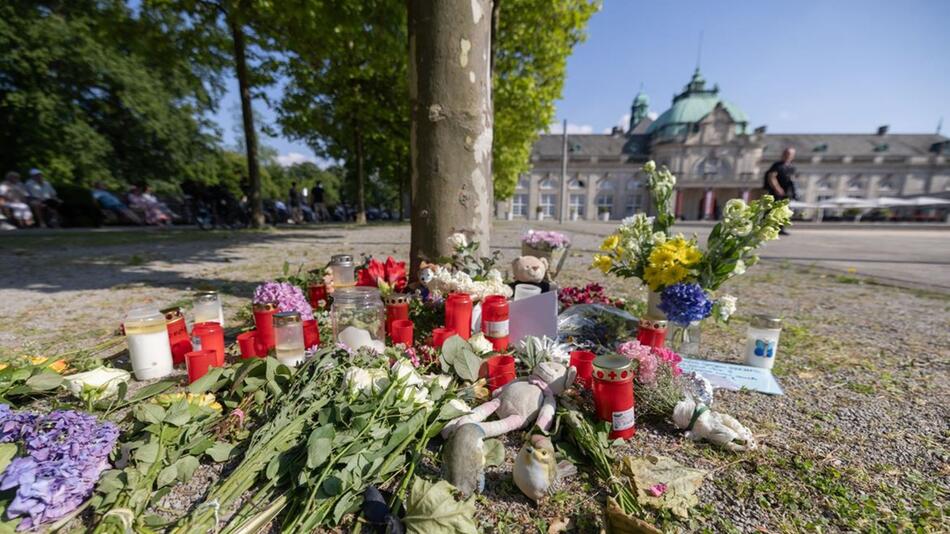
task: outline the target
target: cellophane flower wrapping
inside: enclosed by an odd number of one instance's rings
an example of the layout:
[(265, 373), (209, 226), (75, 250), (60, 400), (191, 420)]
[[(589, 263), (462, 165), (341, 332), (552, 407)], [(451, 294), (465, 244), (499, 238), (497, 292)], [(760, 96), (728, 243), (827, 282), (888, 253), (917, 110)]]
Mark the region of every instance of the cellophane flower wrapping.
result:
[(119, 428), (111, 422), (101, 422), (92, 415), (70, 410), (59, 410), (43, 415), (15, 411), (5, 404), (0, 406), (0, 443), (17, 443), (25, 454), (13, 459), (0, 477), (0, 491), (16, 489), (15, 496), (7, 507), (6, 518), (24, 517), (17, 530), (27, 530), (63, 517), (81, 505), (91, 494), (102, 472), (110, 467), (108, 458), (119, 437)]
[(268, 281), (260, 285), (255, 289), (253, 297), (253, 303), (257, 304), (276, 303), (280, 312), (296, 311), (300, 313), (302, 320), (311, 320), (314, 318), (312, 309), (306, 297), (301, 289), (295, 285), (285, 282)]
[(522, 240), (523, 243), (532, 247), (544, 250), (551, 250), (559, 248), (565, 248), (571, 244), (569, 237), (562, 233), (555, 231), (541, 231), (529, 230), (523, 235)]

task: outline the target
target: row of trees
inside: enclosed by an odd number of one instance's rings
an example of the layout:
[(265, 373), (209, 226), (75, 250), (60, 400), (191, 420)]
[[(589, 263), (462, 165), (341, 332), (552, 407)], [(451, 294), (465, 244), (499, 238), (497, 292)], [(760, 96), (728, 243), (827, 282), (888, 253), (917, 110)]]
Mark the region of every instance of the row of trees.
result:
[[(321, 157), (341, 163), (340, 171), (326, 176), (329, 195), (347, 194), (362, 218), (369, 193), (400, 203), (410, 196), (410, 160), (409, 30), (406, 0), (52, 0), (12, 0), (0, 6), (0, 160), (1, 169), (41, 167), (55, 182), (89, 184), (99, 179), (114, 184), (146, 181), (169, 188), (187, 179), (208, 183), (225, 183), (248, 194), (257, 222), (261, 222), (261, 195), (280, 195), (295, 175), (307, 186), (316, 169), (281, 170), (258, 144), (258, 132), (276, 133), (305, 142)], [(563, 86), (566, 59), (596, 8), (595, 0), (495, 0), (486, 16), (491, 24), (490, 66), (494, 113), (493, 195), (506, 199), (528, 165), (531, 146), (540, 131), (553, 120), (553, 105)], [(220, 132), (208, 118), (222, 98), (225, 79), (238, 79), (243, 131), (243, 166), (221, 145)], [(253, 112), (254, 105), (276, 109), (277, 124), (260, 124)], [(278, 83), (281, 97), (271, 100), (263, 91)]]

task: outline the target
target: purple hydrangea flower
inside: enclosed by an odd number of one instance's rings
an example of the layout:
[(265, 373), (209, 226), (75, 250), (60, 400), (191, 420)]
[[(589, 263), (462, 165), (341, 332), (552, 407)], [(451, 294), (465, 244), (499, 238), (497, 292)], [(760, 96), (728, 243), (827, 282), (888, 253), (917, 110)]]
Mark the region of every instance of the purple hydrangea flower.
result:
[(2, 431), (1, 441), (18, 443), (26, 454), (12, 460), (0, 476), (0, 490), (16, 489), (16, 494), (7, 508), (7, 518), (24, 516), (17, 530), (26, 530), (62, 517), (78, 507), (89, 497), (102, 472), (109, 468), (108, 457), (119, 438), (119, 428), (111, 422), (100, 423), (94, 416), (70, 410), (55, 411), (45, 416), (11, 410), (8, 405), (0, 405), (0, 427)]
[(305, 321), (313, 319), (313, 311), (307, 299), (300, 288), (292, 284), (272, 281), (268, 281), (260, 285), (255, 289), (253, 297), (253, 304), (259, 304), (276, 303), (280, 312), (296, 311), (300, 313), (301, 319)]
[(695, 321), (699, 321), (709, 316), (711, 312), (713, 303), (708, 297), (706, 293), (698, 284), (681, 282), (667, 287), (661, 293), (661, 301), (658, 308), (664, 312), (669, 320), (680, 325), (685, 326)]

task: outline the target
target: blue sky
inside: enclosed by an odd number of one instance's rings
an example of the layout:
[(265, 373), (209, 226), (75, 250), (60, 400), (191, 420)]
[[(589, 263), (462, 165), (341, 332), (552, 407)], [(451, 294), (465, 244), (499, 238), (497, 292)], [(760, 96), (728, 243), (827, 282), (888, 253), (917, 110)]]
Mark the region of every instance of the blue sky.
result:
[[(683, 89), (696, 65), (699, 34), (704, 33), (701, 69), (708, 83), (718, 83), (723, 97), (738, 105), (749, 116), (752, 126), (767, 125), (768, 131), (829, 133), (872, 132), (880, 125), (889, 124), (892, 132), (934, 133), (939, 119), (944, 116), (944, 136), (950, 129), (950, 0), (816, 0), (779, 2), (771, 0), (605, 0), (603, 9), (590, 20), (587, 41), (579, 45), (569, 59), (563, 97), (557, 104), (557, 124), (567, 118), (571, 131), (600, 133), (621, 122), (641, 84), (650, 98), (651, 111), (660, 113), (669, 107), (673, 94)], [(235, 81), (218, 114), (227, 142), (233, 142), (237, 103)], [(288, 161), (312, 157), (312, 152), (304, 145), (284, 139), (264, 139)], [(273, 118), (261, 102), (257, 110), (266, 121)]]

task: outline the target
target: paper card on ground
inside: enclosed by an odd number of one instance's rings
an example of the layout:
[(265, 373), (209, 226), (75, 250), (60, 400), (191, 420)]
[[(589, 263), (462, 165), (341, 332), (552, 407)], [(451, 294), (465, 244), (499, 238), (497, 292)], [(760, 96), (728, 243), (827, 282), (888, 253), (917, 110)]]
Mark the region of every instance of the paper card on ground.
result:
[(556, 291), (550, 291), (541, 294), (515, 301), (510, 301), (510, 345), (515, 345), (525, 336), (557, 338), (557, 320), (558, 304)]
[(782, 389), (772, 374), (770, 370), (756, 367), (703, 360), (689, 359), (683, 359), (679, 366), (685, 372), (696, 372), (709, 379), (714, 387), (735, 391), (744, 388), (768, 394), (780, 395), (784, 394)]

